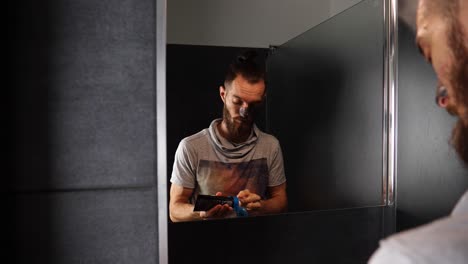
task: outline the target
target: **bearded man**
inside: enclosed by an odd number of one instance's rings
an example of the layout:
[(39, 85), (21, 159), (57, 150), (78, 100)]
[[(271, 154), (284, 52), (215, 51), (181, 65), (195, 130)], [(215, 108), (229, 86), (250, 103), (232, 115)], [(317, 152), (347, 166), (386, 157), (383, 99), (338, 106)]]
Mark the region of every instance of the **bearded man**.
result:
[[(436, 90), (436, 101), (439, 106), (445, 108), (449, 113), (458, 117), (457, 124), (453, 130), (451, 142), (463, 163), (468, 167), (468, 0), (421, 0), (418, 7), (417, 18), (417, 33), (416, 42), (422, 54), (428, 62), (432, 64), (439, 81)], [(468, 263), (468, 190), (456, 205), (450, 216), (435, 221), (426, 225), (394, 235), (382, 241), (380, 247), (371, 258), (369, 263), (373, 264), (392, 263), (457, 263), (464, 264)]]
[(265, 72), (255, 61), (255, 52), (247, 51), (236, 58), (229, 66), (224, 83), (219, 89), (221, 99), (224, 103), (223, 118), (214, 120), (209, 127), (181, 141), (176, 152), (171, 180), (170, 199), (169, 207), (170, 217), (173, 222), (229, 217), (233, 216), (233, 208), (227, 204), (217, 205), (207, 211), (194, 211), (194, 202), (199, 194), (210, 195), (237, 196), (241, 206), (247, 209), (249, 215), (267, 214), (284, 212), (287, 207), (286, 184), (281, 148), (276, 138), (259, 130), (254, 123), (255, 114), (265, 98)]

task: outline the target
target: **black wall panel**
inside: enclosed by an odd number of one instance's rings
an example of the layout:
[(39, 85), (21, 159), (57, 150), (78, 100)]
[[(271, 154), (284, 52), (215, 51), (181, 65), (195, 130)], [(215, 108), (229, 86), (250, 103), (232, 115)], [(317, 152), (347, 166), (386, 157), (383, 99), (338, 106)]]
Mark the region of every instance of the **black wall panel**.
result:
[(14, 224), (15, 237), (13, 242), (15, 247), (13, 263), (127, 263), (155, 263), (156, 257), (154, 250), (157, 246), (155, 233), (156, 227), (156, 220), (153, 188), (148, 189), (96, 191), (19, 195), (15, 197), (13, 216), (17, 220)]
[(203, 263), (268, 263), (272, 264), (299, 263), (365, 263), (378, 246), (378, 242), (384, 235), (388, 210), (382, 207), (371, 207), (367, 208), (321, 211), (258, 217), (221, 220), (212, 220), (196, 222), (175, 223), (169, 225), (169, 264), (188, 263), (196, 259)]
[(282, 146), (288, 185), (289, 211), (301, 211), (375, 205), (381, 204), (382, 196), (383, 87), (384, 43), (383, 10), (382, 1), (368, 0), (360, 3), (278, 47), (268, 59), (268, 75), (270, 87), (267, 106), (267, 118), (268, 130), (279, 138)]
[(468, 170), (464, 167), (449, 143), (452, 128), (456, 120), (435, 104), (435, 91), (437, 83), (437, 78), (431, 67), (420, 54), (415, 44), (415, 34), (405, 23), (399, 21), (399, 62), (398, 127), (398, 164), (397, 187), (397, 229), (401, 230), (421, 224), (449, 214), (459, 198), (468, 187)]

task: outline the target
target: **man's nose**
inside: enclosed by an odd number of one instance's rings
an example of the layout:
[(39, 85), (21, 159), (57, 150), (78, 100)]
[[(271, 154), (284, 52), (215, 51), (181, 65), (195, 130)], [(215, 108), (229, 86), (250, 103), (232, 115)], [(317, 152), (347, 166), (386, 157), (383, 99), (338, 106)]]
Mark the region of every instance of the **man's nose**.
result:
[(249, 109), (248, 105), (243, 106), (245, 105), (243, 105), (239, 110), (239, 113), (242, 118), (247, 118), (249, 115)]
[(447, 90), (443, 85), (437, 87), (436, 96), (436, 104), (440, 107), (445, 108), (448, 106), (449, 100)]

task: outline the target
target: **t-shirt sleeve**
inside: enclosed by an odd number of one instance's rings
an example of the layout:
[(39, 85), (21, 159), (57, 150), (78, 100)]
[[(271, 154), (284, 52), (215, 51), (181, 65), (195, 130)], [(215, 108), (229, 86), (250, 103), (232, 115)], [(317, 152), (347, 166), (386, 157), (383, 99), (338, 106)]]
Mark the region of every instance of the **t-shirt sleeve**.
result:
[(285, 182), (286, 182), (283, 159), (281, 148), (279, 143), (275, 138), (274, 145), (274, 150), (272, 154), (270, 167), (269, 172), (270, 175), (269, 182), (268, 186), (271, 187), (277, 186)]
[(380, 248), (375, 252), (373, 254), (370, 259), (369, 258), (368, 264), (397, 264), (395, 263), (402, 264), (411, 264), (413, 263), (409, 257), (403, 252), (396, 247), (393, 246), (392, 243), (386, 243), (383, 241), (381, 241), (380, 246)]
[(460, 200), (457, 203), (451, 214), (453, 216), (465, 215), (468, 214), (468, 190), (466, 190), (464, 194)]
[(170, 181), (175, 184), (177, 184), (187, 188), (195, 188), (196, 174), (196, 160), (194, 151), (192, 151), (187, 141), (186, 140), (182, 140), (179, 145), (176, 151), (174, 163)]
[(404, 264), (409, 263), (413, 264), (420, 263), (437, 263), (466, 264), (468, 257), (468, 236), (466, 235), (468, 230), (468, 215), (453, 217), (445, 217), (437, 220), (425, 225), (421, 226), (395, 234), (385, 239), (380, 242), (380, 247), (371, 258), (369, 264), (381, 264), (392, 263)]

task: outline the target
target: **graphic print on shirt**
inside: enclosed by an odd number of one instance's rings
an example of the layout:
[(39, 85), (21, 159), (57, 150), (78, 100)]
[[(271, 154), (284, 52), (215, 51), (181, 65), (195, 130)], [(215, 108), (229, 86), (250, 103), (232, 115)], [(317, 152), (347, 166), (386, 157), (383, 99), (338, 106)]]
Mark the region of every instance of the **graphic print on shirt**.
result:
[(242, 190), (247, 189), (259, 195), (265, 200), (269, 176), (268, 166), (266, 157), (245, 162), (233, 163), (225, 163), (217, 161), (201, 160), (200, 159), (197, 176), (198, 186), (200, 188), (199, 193), (202, 194), (214, 195), (218, 192), (222, 192), (224, 196), (235, 196)]

